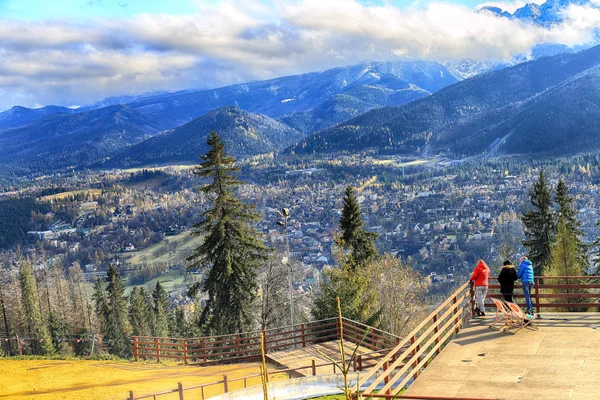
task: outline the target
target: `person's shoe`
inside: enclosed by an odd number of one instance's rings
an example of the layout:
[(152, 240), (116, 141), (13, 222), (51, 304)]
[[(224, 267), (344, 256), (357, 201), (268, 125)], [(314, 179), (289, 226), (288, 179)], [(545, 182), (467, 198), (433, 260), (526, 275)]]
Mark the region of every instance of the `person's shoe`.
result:
[(485, 312), (481, 312), (480, 315), (481, 316), (486, 316)]
[(476, 312), (477, 316), (480, 316), (481, 311), (480, 310), (477, 306), (475, 309), (475, 314)]

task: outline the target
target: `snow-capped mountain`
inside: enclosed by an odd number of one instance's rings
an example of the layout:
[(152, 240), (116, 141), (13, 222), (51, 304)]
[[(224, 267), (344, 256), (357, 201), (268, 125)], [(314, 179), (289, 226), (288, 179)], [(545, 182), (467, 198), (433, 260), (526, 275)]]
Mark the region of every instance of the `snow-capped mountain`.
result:
[(496, 15), (503, 17), (520, 20), (526, 22), (532, 22), (538, 25), (547, 27), (564, 21), (564, 12), (570, 5), (587, 6), (597, 8), (598, 4), (592, 0), (547, 0), (544, 4), (528, 3), (514, 11), (512, 14), (495, 6), (487, 6), (483, 7), (478, 11), (490, 12)]

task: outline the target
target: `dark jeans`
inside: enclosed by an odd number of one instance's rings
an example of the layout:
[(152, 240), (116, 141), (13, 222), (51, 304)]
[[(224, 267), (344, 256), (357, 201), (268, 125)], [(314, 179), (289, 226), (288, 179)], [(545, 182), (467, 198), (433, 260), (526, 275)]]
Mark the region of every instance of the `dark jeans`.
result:
[(531, 299), (531, 291), (535, 283), (531, 282), (522, 282), (523, 290), (525, 298), (527, 311), (533, 311), (533, 305)]
[(511, 294), (505, 294), (503, 293), (504, 300), (507, 302), (508, 302), (512, 303), (513, 301), (513, 296), (512, 292)]

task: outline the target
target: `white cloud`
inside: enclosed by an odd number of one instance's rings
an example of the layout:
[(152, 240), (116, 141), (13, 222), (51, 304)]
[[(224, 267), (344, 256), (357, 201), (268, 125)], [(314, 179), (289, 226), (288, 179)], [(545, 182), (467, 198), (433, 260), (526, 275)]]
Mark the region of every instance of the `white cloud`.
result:
[(0, 19), (0, 109), (16, 104), (85, 104), (109, 95), (136, 94), (152, 91), (211, 87), (316, 70), (366, 60), (428, 59), (438, 61), (468, 58), (476, 61), (506, 59), (516, 54), (527, 53), (534, 45), (543, 43), (582, 44), (592, 39), (593, 30), (600, 25), (600, 11), (587, 7), (572, 6), (565, 10), (565, 22), (550, 29), (503, 18), (457, 5), (433, 3), (422, 9), (400, 9), (390, 5), (365, 5), (354, 0), (273, 0), (269, 4), (250, 1), (229, 1), (208, 5), (199, 3), (198, 14), (185, 16), (140, 15), (127, 19), (101, 19), (75, 23), (63, 21), (27, 22)]

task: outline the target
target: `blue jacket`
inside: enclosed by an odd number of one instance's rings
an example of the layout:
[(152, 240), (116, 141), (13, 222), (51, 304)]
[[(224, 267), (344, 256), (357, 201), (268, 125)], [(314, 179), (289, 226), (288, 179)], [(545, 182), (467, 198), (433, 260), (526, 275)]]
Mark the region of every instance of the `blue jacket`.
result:
[(532, 264), (530, 260), (526, 259), (520, 264), (517, 274), (517, 277), (523, 282), (534, 282), (534, 273)]

